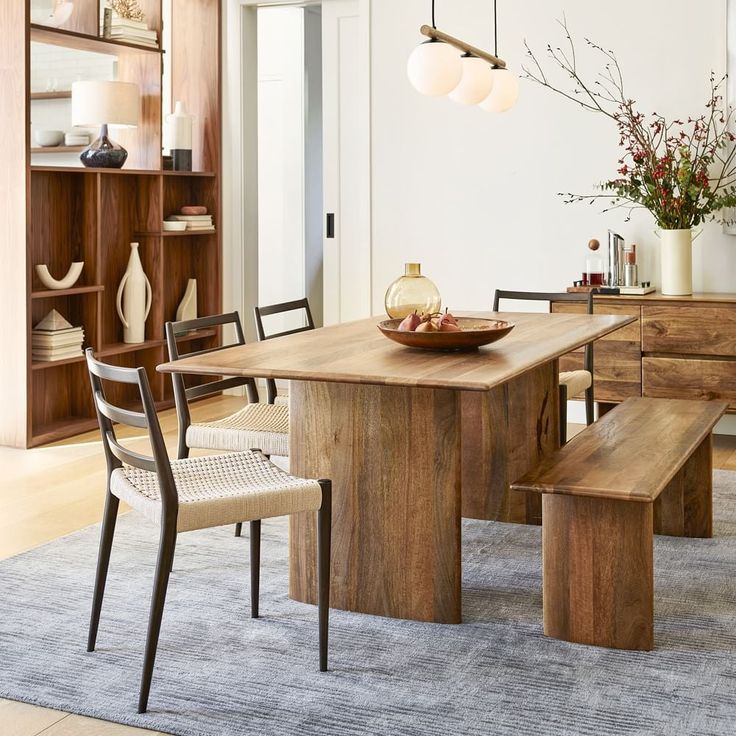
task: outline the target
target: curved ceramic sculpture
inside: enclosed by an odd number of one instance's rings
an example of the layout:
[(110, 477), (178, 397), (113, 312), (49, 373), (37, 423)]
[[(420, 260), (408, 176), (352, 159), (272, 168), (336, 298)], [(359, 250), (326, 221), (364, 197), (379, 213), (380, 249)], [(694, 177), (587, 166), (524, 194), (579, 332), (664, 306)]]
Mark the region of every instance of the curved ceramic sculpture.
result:
[(145, 323), (151, 308), (152, 293), (150, 283), (143, 270), (138, 250), (139, 243), (130, 243), (131, 252), (127, 268), (118, 288), (116, 301), (118, 314), (124, 328), (124, 335), (123, 342), (128, 343), (141, 343), (145, 341)]
[(35, 266), (36, 273), (44, 286), (51, 290), (56, 290), (69, 289), (76, 283), (80, 276), (85, 262), (73, 262), (66, 274), (62, 279), (58, 280), (53, 278), (45, 264), (40, 264)]
[(176, 321), (189, 320), (197, 318), (197, 283), (196, 279), (189, 279), (185, 293), (177, 309), (176, 316)]

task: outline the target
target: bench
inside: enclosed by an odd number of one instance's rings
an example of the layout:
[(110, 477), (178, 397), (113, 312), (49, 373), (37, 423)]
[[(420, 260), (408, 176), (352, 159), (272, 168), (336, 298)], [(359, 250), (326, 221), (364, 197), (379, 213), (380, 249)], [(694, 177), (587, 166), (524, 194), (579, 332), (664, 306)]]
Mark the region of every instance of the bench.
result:
[(632, 398), (625, 401), (513, 484), (512, 489), (542, 493), (544, 634), (571, 642), (614, 648), (645, 650), (653, 649), (653, 534), (706, 538), (712, 536), (712, 429), (728, 408), (727, 402)]

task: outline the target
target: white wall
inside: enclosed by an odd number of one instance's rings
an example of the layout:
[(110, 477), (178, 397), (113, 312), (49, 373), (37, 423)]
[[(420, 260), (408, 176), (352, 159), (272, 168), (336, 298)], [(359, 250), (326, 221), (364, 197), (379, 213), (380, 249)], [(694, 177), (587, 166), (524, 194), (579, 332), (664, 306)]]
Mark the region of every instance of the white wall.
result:
[[(598, 205), (564, 205), (557, 191), (591, 192), (597, 181), (614, 176), (618, 157), (616, 132), (611, 121), (589, 113), (522, 79), (520, 101), (511, 112), (495, 116), (442, 99), (424, 98), (411, 88), (405, 73), (407, 56), (421, 39), (417, 28), (428, 21), (428, 0), (372, 0), (372, 82), (373, 312), (382, 312), (384, 288), (402, 271), (404, 261), (420, 261), (426, 274), (435, 281), (450, 308), (489, 309), (494, 288), (561, 289), (580, 277), (590, 237), (604, 241), (608, 227), (639, 244), (646, 258), (641, 277), (656, 279), (656, 240), (653, 220), (645, 213), (637, 213), (628, 224), (621, 213), (600, 214)], [(693, 3), (689, 0), (627, 0), (606, 4), (586, 1), (504, 0), (499, 1), (499, 54), (517, 71), (524, 60), (524, 38), (536, 51), (563, 41), (556, 20), (564, 14), (582, 49), (585, 35), (617, 51), (630, 96), (641, 102), (641, 110), (683, 116), (699, 114), (708, 98), (709, 71), (725, 71), (726, 41), (725, 0)], [(698, 290), (736, 292), (736, 237), (723, 235), (719, 225), (709, 225), (695, 247), (694, 287)], [(484, 48), (492, 49), (492, 4), (486, 0), (445, 1), (437, 4), (437, 27)]]

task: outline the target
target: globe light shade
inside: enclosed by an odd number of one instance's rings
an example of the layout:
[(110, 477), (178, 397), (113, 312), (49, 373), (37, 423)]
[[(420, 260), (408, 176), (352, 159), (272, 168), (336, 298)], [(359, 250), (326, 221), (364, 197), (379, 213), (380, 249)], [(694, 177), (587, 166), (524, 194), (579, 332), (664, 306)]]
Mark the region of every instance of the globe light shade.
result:
[(488, 62), (474, 56), (467, 54), (461, 57), (463, 72), (461, 80), (457, 87), (449, 94), (449, 98), (458, 104), (477, 105), (488, 97), (492, 90), (494, 78), (491, 67)]
[(447, 95), (457, 87), (463, 75), (463, 65), (459, 52), (447, 43), (433, 39), (421, 44), (414, 49), (408, 60), (407, 67), (408, 78), (415, 89), (422, 94), (428, 96), (438, 96)]
[(491, 71), (493, 78), (493, 85), (490, 94), (478, 105), (484, 110), (490, 112), (504, 112), (512, 108), (515, 104), (519, 95), (519, 81), (515, 74), (506, 69), (498, 68), (492, 68)]

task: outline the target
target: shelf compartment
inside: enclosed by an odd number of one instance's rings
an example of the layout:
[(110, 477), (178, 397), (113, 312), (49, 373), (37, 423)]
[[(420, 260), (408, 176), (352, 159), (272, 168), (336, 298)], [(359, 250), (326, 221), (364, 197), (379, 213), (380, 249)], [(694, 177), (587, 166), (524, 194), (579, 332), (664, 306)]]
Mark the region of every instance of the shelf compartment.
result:
[(34, 425), (34, 430), (29, 443), (29, 447), (34, 447), (65, 439), (94, 430), (98, 428), (98, 422), (96, 417), (76, 416), (66, 416), (39, 426)]
[(32, 299), (46, 299), (92, 293), (104, 291), (104, 285), (92, 285), (88, 286), (74, 287), (68, 289), (50, 290), (42, 290), (34, 291), (31, 295)]
[(154, 48), (123, 41), (112, 40), (89, 34), (75, 31), (60, 29), (32, 23), (30, 27), (31, 31), (30, 36), (32, 42), (60, 46), (72, 49), (121, 57), (133, 54), (148, 54), (160, 57), (163, 52), (161, 48)]

